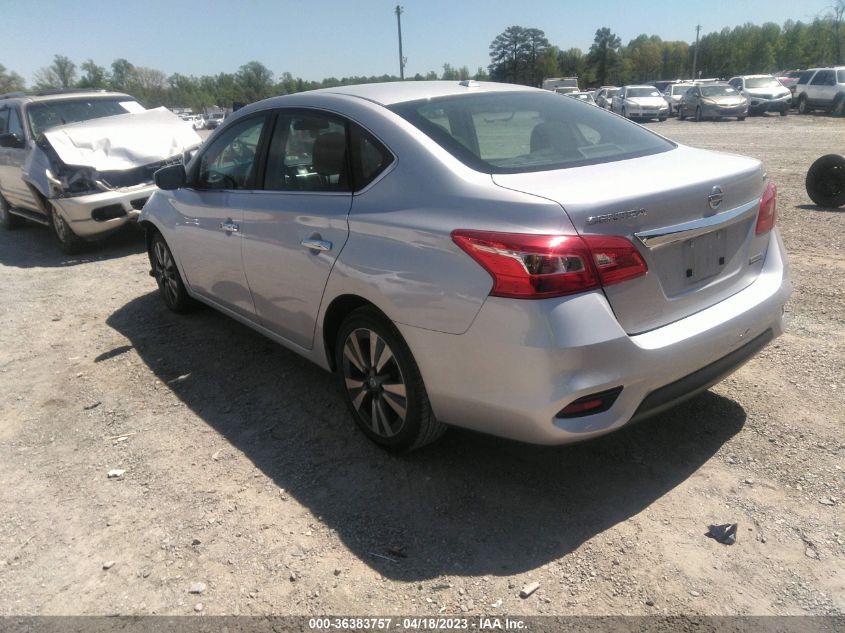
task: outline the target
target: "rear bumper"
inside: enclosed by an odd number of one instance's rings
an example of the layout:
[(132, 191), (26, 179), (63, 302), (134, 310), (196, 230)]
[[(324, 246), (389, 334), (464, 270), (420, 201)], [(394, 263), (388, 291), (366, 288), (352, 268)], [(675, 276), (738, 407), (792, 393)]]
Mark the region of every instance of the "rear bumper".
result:
[(84, 238), (95, 238), (109, 233), (131, 221), (136, 221), (144, 203), (156, 189), (156, 185), (140, 185), (140, 186), (80, 196), (54, 199), (50, 201), (56, 205), (75, 234)]
[[(560, 299), (527, 302), (488, 297), (471, 328), (463, 335), (450, 335), (397, 324), (413, 352), (424, 379), (435, 414), (444, 422), (517, 440), (541, 444), (565, 444), (592, 438), (618, 429), (630, 421), (654, 415), (714, 384), (752, 357), (783, 329), (783, 308), (791, 292), (786, 259), (777, 231), (773, 231), (763, 270), (753, 284), (725, 300), (675, 323), (633, 337), (621, 329), (601, 291)], [(619, 387), (623, 389), (611, 407), (604, 412), (573, 418), (556, 417), (564, 407), (578, 398)]]

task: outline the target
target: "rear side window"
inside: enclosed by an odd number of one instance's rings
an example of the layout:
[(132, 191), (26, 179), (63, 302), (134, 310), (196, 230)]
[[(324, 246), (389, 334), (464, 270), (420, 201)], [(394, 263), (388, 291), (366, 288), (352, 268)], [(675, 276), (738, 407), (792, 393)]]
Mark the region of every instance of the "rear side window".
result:
[(342, 119), (320, 112), (283, 114), (279, 115), (269, 147), (264, 187), (268, 190), (283, 191), (337, 192), (350, 190), (349, 168), (347, 154), (347, 125)]
[(8, 123), (10, 109), (6, 108), (0, 108), (0, 134), (7, 133), (8, 127)]
[(517, 92), (473, 94), (396, 104), (391, 109), (414, 125), (457, 158), (472, 168), (487, 173), (515, 173), (550, 170), (621, 160), (672, 150), (675, 145), (637, 125), (574, 99), (563, 99), (558, 95), (546, 91), (529, 92)]
[(845, 83), (845, 69), (841, 69), (836, 71), (837, 73), (837, 83), (841, 83), (839, 84)]
[(394, 160), (393, 155), (371, 134), (359, 126), (352, 123), (351, 128), (351, 152), (354, 189), (358, 190), (364, 188), (379, 176)]
[(814, 73), (814, 71), (805, 71), (800, 73), (799, 77), (798, 84), (807, 84)]

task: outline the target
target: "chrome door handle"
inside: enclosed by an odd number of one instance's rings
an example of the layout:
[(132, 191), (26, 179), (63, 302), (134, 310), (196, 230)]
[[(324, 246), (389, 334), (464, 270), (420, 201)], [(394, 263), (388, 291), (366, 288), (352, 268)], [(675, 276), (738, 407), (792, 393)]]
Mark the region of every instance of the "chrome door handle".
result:
[(301, 245), (309, 249), (319, 251), (330, 251), (332, 248), (332, 243), (329, 241), (317, 239), (306, 239), (301, 241)]
[(220, 222), (220, 229), (229, 232), (239, 232), (239, 224), (234, 222), (228, 221), (226, 222)]

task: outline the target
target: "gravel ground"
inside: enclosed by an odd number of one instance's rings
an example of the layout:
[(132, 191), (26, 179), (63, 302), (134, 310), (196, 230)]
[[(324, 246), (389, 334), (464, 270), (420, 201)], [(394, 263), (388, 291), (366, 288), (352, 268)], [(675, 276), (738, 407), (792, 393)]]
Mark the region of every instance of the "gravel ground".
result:
[[(845, 320), (843, 237), (845, 212), (813, 207), (802, 184), (808, 165), (821, 154), (845, 151), (842, 120), (823, 116), (768, 116), (740, 122), (699, 123), (670, 121), (648, 125), (671, 138), (691, 145), (747, 154), (762, 159), (779, 189), (779, 223), (791, 260), (795, 291), (788, 309), (789, 331), (738, 372), (700, 397), (648, 422), (582, 445), (539, 449), (453, 429), (440, 443), (407, 457), (390, 456), (375, 448), (354, 428), (329, 375), (209, 308), (182, 318), (167, 312), (155, 294), (139, 231), (127, 230), (76, 259), (60, 255), (47, 229), (30, 225), (0, 238), (0, 614), (517, 614), (842, 614), (845, 609), (843, 455)], [(709, 523), (739, 523), (737, 544), (728, 547), (703, 536)], [(536, 581), (540, 588), (523, 600), (519, 590)]]

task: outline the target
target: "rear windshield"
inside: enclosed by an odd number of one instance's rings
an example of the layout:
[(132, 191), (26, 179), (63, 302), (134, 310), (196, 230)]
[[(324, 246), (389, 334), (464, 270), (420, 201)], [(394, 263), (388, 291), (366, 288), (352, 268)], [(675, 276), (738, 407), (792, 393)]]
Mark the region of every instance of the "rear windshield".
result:
[(733, 95), (737, 94), (736, 90), (730, 86), (724, 85), (712, 85), (708, 86), (701, 86), (701, 94), (705, 97), (722, 96)]
[(49, 102), (39, 102), (30, 104), (27, 109), (27, 115), (33, 136), (37, 136), (50, 128), (61, 125), (116, 115), (139, 112), (145, 109), (132, 98), (122, 98), (102, 98), (66, 99)]
[(659, 91), (655, 88), (629, 88), (626, 92), (626, 97), (660, 97), (661, 95)]
[(779, 81), (773, 78), (766, 77), (764, 78), (750, 78), (745, 81), (746, 88), (753, 89), (775, 87), (779, 88), (783, 86)]
[(672, 85), (672, 94), (674, 95), (683, 94), (693, 86), (688, 84), (684, 85)]
[(549, 92), (509, 92), (455, 96), (396, 104), (389, 108), (410, 122), (457, 158), (472, 168), (487, 173), (516, 173), (550, 170), (622, 160), (667, 151), (675, 147), (672, 143), (629, 121), (574, 99), (563, 99)]

